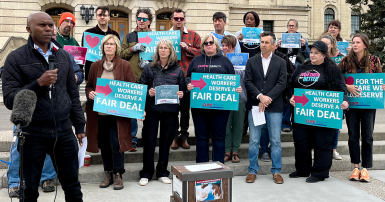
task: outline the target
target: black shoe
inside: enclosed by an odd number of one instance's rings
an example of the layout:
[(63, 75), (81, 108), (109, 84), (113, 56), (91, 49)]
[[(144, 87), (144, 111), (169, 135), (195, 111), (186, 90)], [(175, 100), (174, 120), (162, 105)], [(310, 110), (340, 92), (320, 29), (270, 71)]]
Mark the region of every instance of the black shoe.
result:
[(43, 182), (41, 186), (43, 190), (43, 192), (51, 192), (55, 191), (55, 188), (54, 179), (49, 179), (51, 180), (47, 180)]
[(289, 174), (289, 178), (294, 178), (305, 177), (309, 177), (309, 175), (301, 175), (296, 171), (294, 172), (293, 172)]
[(306, 181), (308, 183), (316, 183), (320, 181), (324, 181), (326, 179), (324, 178), (319, 178), (311, 176), (312, 177), (307, 178)]

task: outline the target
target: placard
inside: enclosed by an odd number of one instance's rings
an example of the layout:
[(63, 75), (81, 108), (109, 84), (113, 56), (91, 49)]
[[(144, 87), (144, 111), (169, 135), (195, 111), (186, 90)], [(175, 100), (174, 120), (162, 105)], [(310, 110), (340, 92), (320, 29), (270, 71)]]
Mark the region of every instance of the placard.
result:
[(172, 42), (175, 50), (177, 54), (179, 61), (181, 58), (181, 50), (180, 46), (181, 38), (180, 31), (178, 30), (174, 30), (170, 31), (162, 31), (142, 32), (138, 32), (138, 42), (146, 46), (146, 48), (144, 52), (139, 52), (139, 55), (141, 59), (146, 60), (153, 60), (154, 55), (156, 51), (156, 47), (158, 43), (159, 40), (164, 39), (170, 39)]
[(220, 110), (238, 110), (239, 98), (239, 93), (236, 92), (236, 88), (240, 86), (240, 76), (232, 74), (221, 74), (199, 73), (192, 73), (191, 84), (194, 85), (194, 89), (191, 92), (190, 101), (191, 99), (190, 106), (192, 108), (217, 109)]
[(211, 201), (219, 199), (223, 199), (222, 179), (211, 179), (209, 180), (204, 180), (196, 181), (195, 184), (196, 202)]
[(301, 43), (300, 38), (301, 40), (301, 34), (299, 33), (284, 33), (282, 34), (282, 38), (281, 47), (284, 48), (301, 48)]
[(341, 108), (341, 105), (343, 101), (343, 92), (331, 91), (316, 90), (295, 88), (294, 91), (295, 108), (294, 111), (294, 119), (295, 123), (297, 123), (314, 126), (323, 127), (329, 128), (342, 129), (343, 111)]
[(84, 32), (84, 36), (83, 41), (84, 47), (87, 48), (86, 60), (93, 62), (95, 62), (102, 59), (103, 54), (101, 51), (101, 40), (106, 36), (91, 33), (87, 32)]
[(179, 102), (179, 97), (177, 94), (177, 93), (179, 90), (179, 86), (177, 85), (161, 85), (163, 86), (159, 86), (155, 87), (156, 94), (155, 95), (155, 105), (162, 104), (178, 104)]
[(87, 51), (87, 48), (75, 46), (71, 46), (66, 45), (64, 46), (64, 50), (65, 50), (71, 54), (74, 58), (74, 60), (76, 63), (77, 64), (84, 65), (85, 63)]
[(223, 39), (224, 35), (220, 35), (215, 33), (216, 32), (211, 32), (211, 34), (213, 34), (217, 39), (220, 46), (221, 47), (222, 47), (221, 40)]
[(346, 84), (351, 85), (355, 85), (359, 87), (357, 88), (363, 92), (360, 93), (361, 97), (353, 97), (348, 91), (349, 108), (370, 109), (384, 109), (384, 92), (382, 88), (385, 78), (385, 73), (361, 73), (357, 74), (344, 74)]
[(345, 56), (338, 56), (336, 57), (332, 57), (332, 59), (338, 66), (339, 64)]
[(249, 53), (227, 53), (227, 57), (229, 58), (232, 63), (234, 67), (234, 69), (239, 70), (245, 70), (246, 65), (247, 61), (249, 58)]
[(337, 48), (340, 52), (342, 55), (346, 56), (348, 55), (348, 51), (346, 50), (349, 46), (349, 42), (337, 42)]
[(140, 84), (108, 79), (98, 78), (95, 92), (97, 93), (94, 100), (94, 111), (112, 115), (117, 116), (131, 118), (142, 119), (145, 111), (145, 104), (147, 92), (147, 85)]
[(243, 39), (242, 42), (247, 43), (260, 43), (260, 34), (262, 31), (262, 29), (261, 28), (251, 27), (243, 27), (242, 30)]

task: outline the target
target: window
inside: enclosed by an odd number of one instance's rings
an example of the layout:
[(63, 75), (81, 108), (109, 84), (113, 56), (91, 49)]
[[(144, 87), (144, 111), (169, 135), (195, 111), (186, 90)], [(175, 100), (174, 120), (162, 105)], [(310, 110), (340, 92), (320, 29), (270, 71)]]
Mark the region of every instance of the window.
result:
[(358, 14), (353, 14), (352, 12), (351, 19), (351, 34), (355, 34), (357, 30), (361, 29), (360, 28), (360, 18)]
[(264, 20), (263, 23), (263, 30), (265, 31), (269, 31), (273, 32), (273, 26), (274, 28), (273, 24), (274, 26), (274, 21), (270, 21)]
[(332, 8), (328, 8), (325, 10), (324, 19), (324, 30), (327, 30), (328, 29), (328, 25), (331, 21), (335, 19), (335, 13), (333, 9)]

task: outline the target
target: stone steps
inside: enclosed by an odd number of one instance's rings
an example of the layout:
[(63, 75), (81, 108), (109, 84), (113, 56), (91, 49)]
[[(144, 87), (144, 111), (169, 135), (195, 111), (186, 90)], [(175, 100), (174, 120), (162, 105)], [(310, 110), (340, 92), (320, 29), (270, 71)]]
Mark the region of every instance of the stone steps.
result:
[[(192, 145), (190, 149), (186, 149), (170, 150), (169, 160), (170, 162), (189, 161), (195, 161), (196, 155), (196, 146)], [(136, 152), (125, 152), (125, 163), (143, 163), (143, 148), (139, 147)], [(290, 157), (294, 156), (295, 148), (294, 150), (293, 142), (284, 142), (281, 144), (282, 148), (282, 157)], [(380, 141), (374, 141), (373, 146), (373, 154), (385, 154), (385, 140)], [(339, 141), (338, 144), (337, 151), (342, 155), (349, 155), (349, 149), (347, 141)], [(100, 153), (87, 153), (87, 154), (91, 155), (91, 165), (97, 165), (102, 164), (102, 158)], [(247, 143), (243, 143), (239, 149), (239, 154), (240, 158), (247, 159), (248, 157), (248, 149), (249, 145)], [(0, 152), (0, 159), (9, 162), (10, 156), (10, 152)], [(159, 147), (156, 147), (154, 159), (156, 163), (159, 155)], [(0, 163), (0, 169), (5, 169), (9, 166), (4, 163)], [(212, 147), (210, 147), (210, 156), (211, 158)]]
[[(82, 183), (98, 183), (102, 181), (104, 177), (103, 167), (100, 163), (99, 165), (92, 165), (89, 167), (84, 167), (80, 168), (79, 173), (79, 181)], [(126, 163), (125, 166), (126, 171), (123, 175), (124, 181), (140, 181), (139, 172), (142, 168), (142, 163)], [(248, 159), (242, 158), (240, 163), (226, 162), (226, 165), (230, 167), (234, 172), (234, 176), (245, 176), (249, 173), (247, 169), (249, 165)], [(350, 162), (350, 158), (348, 155), (344, 155), (342, 160), (333, 160), (331, 171), (349, 171), (353, 170), (352, 164)], [(282, 157), (282, 168), (281, 173), (285, 174), (293, 172), (295, 169), (295, 161), (294, 157)], [(385, 154), (373, 154), (373, 170), (385, 170)], [(271, 162), (265, 162), (259, 161), (260, 169), (258, 173), (260, 175), (265, 175), (270, 174)], [(195, 164), (195, 161), (169, 161), (169, 170), (172, 165), (186, 165)], [(1, 169), (0, 173), (4, 173), (2, 177), (2, 187), (7, 187), (7, 181), (5, 169)], [(350, 176), (346, 176), (347, 179)], [(289, 178), (284, 180), (290, 180)]]

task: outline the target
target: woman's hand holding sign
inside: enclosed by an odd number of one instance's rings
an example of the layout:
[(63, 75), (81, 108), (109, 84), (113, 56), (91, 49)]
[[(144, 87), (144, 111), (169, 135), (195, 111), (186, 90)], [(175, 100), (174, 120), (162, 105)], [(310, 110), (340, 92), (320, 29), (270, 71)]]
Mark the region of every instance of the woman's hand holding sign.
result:
[(341, 105), (341, 109), (344, 110), (348, 108), (349, 106), (348, 102), (347, 101), (343, 101), (343, 103)]
[(94, 99), (97, 94), (95, 91), (91, 91), (89, 94), (89, 99), (94, 100)]
[(187, 86), (187, 88), (190, 92), (194, 87), (194, 84), (193, 86), (190, 82)]
[(154, 97), (156, 93), (155, 89), (153, 88), (152, 87), (149, 91), (149, 95), (152, 97)]
[(183, 91), (178, 91), (177, 94), (179, 98), (179, 99), (183, 98)]
[(294, 94), (290, 99), (290, 104), (295, 107)]
[(242, 91), (242, 87), (240, 85), (237, 89), (236, 87), (236, 92), (241, 93)]
[(359, 88), (358, 90), (358, 86), (352, 85), (346, 85), (347, 87), (348, 92), (351, 93), (352, 96), (355, 97), (360, 97), (360, 93), (362, 92)]

